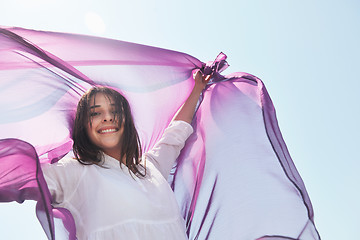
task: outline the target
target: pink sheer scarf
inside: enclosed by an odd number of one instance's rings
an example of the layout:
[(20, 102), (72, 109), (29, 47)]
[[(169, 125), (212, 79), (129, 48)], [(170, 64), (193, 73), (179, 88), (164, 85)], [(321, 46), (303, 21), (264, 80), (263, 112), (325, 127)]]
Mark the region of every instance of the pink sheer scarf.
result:
[(189, 239), (320, 239), (313, 220), (313, 209), (304, 185), (288, 152), (277, 123), (274, 107), (262, 82), (256, 77), (246, 73), (234, 73), (223, 77), (220, 72), (227, 67), (226, 56), (221, 53), (214, 62), (203, 63), (191, 56), (183, 53), (115, 40), (72, 34), (36, 31), (17, 28), (0, 28), (0, 102), (2, 114), (0, 121), (0, 202), (16, 201), (20, 203), (27, 199), (37, 200), (37, 216), (49, 239), (62, 238), (58, 233), (65, 232), (68, 239), (76, 239), (75, 225), (69, 210), (52, 208), (50, 195), (42, 174), (40, 163), (55, 162), (70, 151), (72, 146), (71, 129), (76, 105), (81, 95), (90, 87), (96, 85), (109, 86), (121, 92), (130, 102), (144, 151), (149, 150), (159, 138), (175, 113), (189, 94), (193, 86), (192, 71), (198, 69), (214, 76), (204, 92), (192, 124), (195, 130), (188, 140), (169, 179), (186, 222)]

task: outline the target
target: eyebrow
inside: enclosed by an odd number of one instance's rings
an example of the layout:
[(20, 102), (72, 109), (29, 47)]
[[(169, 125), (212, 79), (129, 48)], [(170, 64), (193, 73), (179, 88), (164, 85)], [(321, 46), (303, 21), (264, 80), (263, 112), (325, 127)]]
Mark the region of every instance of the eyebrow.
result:
[[(101, 105), (94, 105), (89, 107), (91, 108), (89, 109), (98, 108), (96, 107), (101, 107)], [(115, 106), (115, 104), (110, 104), (111, 106)]]
[(95, 107), (100, 107), (100, 105), (94, 105), (90, 107), (90, 109), (97, 108)]

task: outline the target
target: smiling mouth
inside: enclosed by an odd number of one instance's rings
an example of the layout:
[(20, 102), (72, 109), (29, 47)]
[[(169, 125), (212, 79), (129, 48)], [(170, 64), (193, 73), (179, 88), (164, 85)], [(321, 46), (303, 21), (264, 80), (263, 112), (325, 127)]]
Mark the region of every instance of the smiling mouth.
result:
[(112, 129), (107, 129), (99, 130), (98, 133), (102, 134), (105, 133), (109, 133), (116, 132), (119, 130), (116, 128), (110, 128)]

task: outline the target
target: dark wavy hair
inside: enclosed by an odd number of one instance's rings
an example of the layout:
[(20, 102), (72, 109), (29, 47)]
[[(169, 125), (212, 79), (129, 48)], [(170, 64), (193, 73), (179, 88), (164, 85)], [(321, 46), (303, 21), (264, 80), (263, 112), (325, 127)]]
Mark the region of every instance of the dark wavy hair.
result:
[[(92, 98), (94, 102), (96, 94), (100, 93), (112, 100), (115, 106), (114, 120), (119, 124), (119, 129), (123, 123), (124, 125), (124, 131), (122, 136), (120, 160), (125, 157), (125, 164), (131, 172), (138, 176), (145, 177), (146, 173), (146, 168), (140, 164), (141, 152), (141, 147), (139, 137), (135, 127), (129, 104), (125, 97), (118, 92), (108, 87), (93, 87), (82, 96), (78, 104), (73, 128), (72, 137), (74, 142), (73, 146), (73, 150), (75, 157), (81, 164), (88, 165), (95, 164), (101, 166), (103, 161), (102, 159), (103, 153), (102, 149), (92, 143), (87, 133), (87, 127), (91, 122), (91, 112), (90, 107)], [(121, 167), (122, 162), (119, 161)]]

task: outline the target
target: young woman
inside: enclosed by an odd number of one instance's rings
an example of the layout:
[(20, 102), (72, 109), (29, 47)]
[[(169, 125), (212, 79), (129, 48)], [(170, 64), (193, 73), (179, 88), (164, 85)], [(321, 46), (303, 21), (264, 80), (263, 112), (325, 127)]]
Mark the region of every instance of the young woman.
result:
[(199, 71), (194, 74), (195, 83), (193, 90), (184, 104), (178, 112), (160, 140), (151, 151), (140, 157), (141, 149), (137, 132), (135, 128), (128, 102), (121, 94), (109, 88), (101, 87), (91, 88), (79, 101), (73, 132), (74, 145), (73, 150), (76, 159), (62, 159), (57, 164), (43, 166), (44, 175), (53, 199), (53, 206), (66, 208), (72, 213), (77, 227), (77, 239), (98, 239), (105, 240), (134, 239), (165, 239), (180, 240), (187, 239), (184, 223), (172, 191), (166, 180), (174, 163), (192, 130), (191, 123), (197, 102), (201, 92), (207, 84), (209, 76), (205, 78)]

